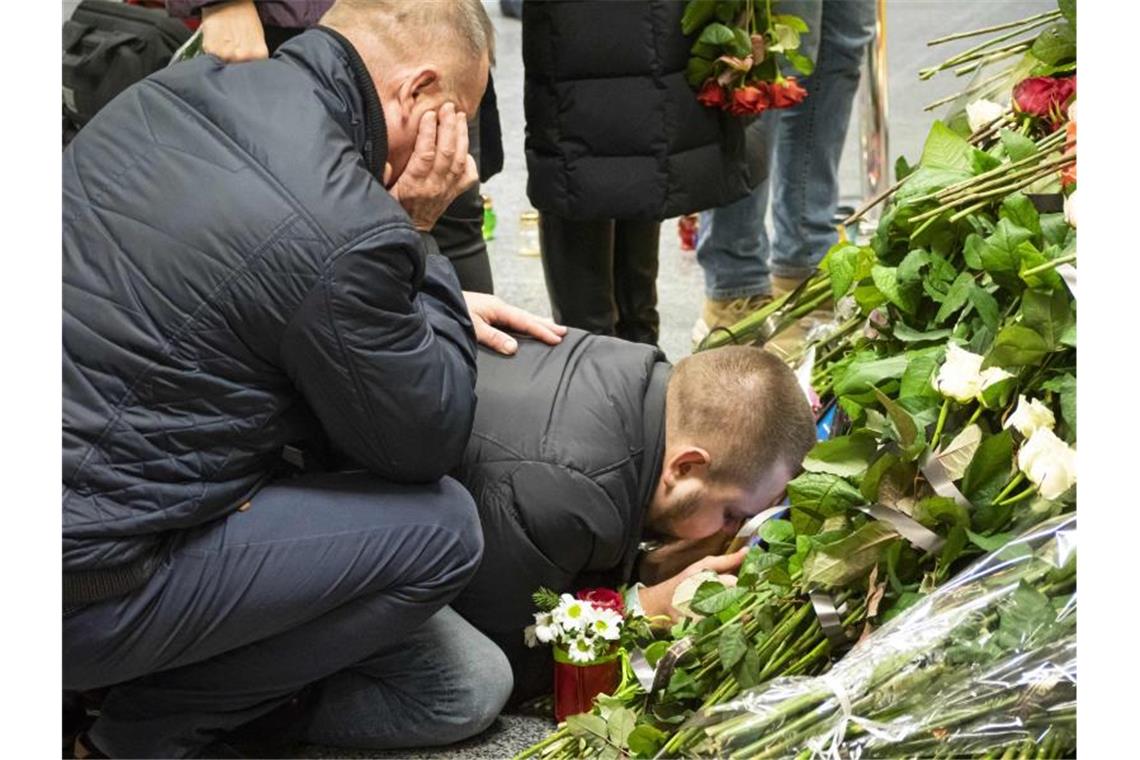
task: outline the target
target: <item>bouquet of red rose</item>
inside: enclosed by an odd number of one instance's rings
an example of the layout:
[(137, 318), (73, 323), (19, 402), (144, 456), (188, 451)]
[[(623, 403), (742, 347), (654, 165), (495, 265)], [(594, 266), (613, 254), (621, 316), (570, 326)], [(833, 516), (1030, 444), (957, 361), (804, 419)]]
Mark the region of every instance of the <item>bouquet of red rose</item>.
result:
[(697, 98), (703, 105), (724, 110), (738, 116), (758, 114), (770, 108), (787, 108), (802, 102), (807, 93), (794, 76), (784, 76), (783, 69), (785, 64), (806, 76), (812, 72), (814, 65), (810, 59), (798, 52), (801, 34), (809, 31), (806, 23), (797, 16), (772, 14), (772, 0), (690, 0), (682, 19), (682, 30), (687, 35), (698, 33), (686, 71), (688, 82), (698, 91)]

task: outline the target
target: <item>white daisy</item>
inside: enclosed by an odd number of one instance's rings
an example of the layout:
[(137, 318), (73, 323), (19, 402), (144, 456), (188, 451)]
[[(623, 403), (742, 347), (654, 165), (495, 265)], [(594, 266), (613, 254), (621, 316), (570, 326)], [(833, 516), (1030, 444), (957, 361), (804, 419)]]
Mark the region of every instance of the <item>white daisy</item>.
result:
[(569, 594), (562, 594), (560, 603), (553, 611), (552, 616), (554, 621), (566, 632), (577, 631), (583, 631), (589, 628), (594, 616), (592, 606), (581, 600), (576, 599)]
[(594, 619), (591, 625), (591, 629), (594, 635), (603, 639), (611, 641), (619, 639), (623, 622), (623, 617), (613, 610), (607, 609), (595, 610)]
[(569, 643), (568, 652), (570, 660), (577, 663), (587, 663), (596, 659), (593, 642), (584, 636), (579, 636)]

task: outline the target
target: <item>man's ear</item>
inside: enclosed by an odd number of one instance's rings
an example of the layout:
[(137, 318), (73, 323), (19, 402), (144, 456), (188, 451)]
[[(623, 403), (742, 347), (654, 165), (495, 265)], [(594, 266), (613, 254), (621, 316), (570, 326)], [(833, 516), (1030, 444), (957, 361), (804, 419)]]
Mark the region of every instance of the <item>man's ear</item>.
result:
[(690, 445), (681, 445), (667, 452), (663, 475), (666, 485), (670, 487), (674, 487), (681, 478), (694, 476), (703, 478), (707, 473), (707, 469), (711, 461), (711, 457), (707, 451), (701, 447)]
[(401, 104), (401, 109), (407, 116), (414, 112), (417, 100), (426, 95), (435, 93), (439, 88), (440, 76), (438, 70), (430, 66), (424, 66), (417, 69), (403, 81), (399, 89), (399, 96)]

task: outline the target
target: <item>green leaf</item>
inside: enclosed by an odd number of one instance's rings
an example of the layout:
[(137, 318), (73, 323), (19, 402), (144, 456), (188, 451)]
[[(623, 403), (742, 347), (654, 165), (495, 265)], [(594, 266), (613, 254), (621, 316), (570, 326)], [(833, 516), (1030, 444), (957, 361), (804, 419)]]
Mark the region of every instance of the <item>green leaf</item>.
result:
[(916, 502), (914, 513), (914, 518), (928, 528), (935, 529), (940, 526), (951, 527), (955, 526), (965, 528), (969, 526), (970, 520), (967, 510), (952, 499), (940, 496), (932, 496)]
[(956, 313), (968, 302), (971, 288), (975, 284), (973, 276), (967, 272), (961, 272), (951, 286), (934, 319), (935, 324), (940, 324)]
[(1029, 198), (1022, 193), (1016, 192), (1005, 198), (998, 213), (1002, 219), (1008, 219), (1012, 224), (1029, 231), (1034, 235), (1039, 235), (1042, 231), (1039, 213)]
[(935, 121), (925, 142), (920, 162), (921, 166), (933, 169), (952, 169), (972, 173), (970, 154), (972, 148), (967, 141), (940, 121)]
[(1040, 334), (1025, 326), (1015, 324), (1003, 328), (995, 338), (994, 343), (983, 364), (984, 367), (997, 366), (1009, 368), (1036, 364), (1053, 349)]
[(736, 0), (721, 0), (717, 3), (716, 10), (716, 18), (724, 24), (731, 25), (739, 13), (741, 3)]
[(731, 670), (744, 656), (748, 648), (748, 643), (745, 637), (742, 626), (738, 621), (725, 626), (721, 630), (718, 646), (718, 652), (721, 665), (725, 671)]
[[(885, 474), (896, 464), (900, 461), (899, 457), (893, 453), (887, 452), (874, 461), (869, 467), (860, 484), (860, 491), (856, 498), (861, 495), (866, 502), (877, 502), (880, 483)], [(858, 504), (858, 500), (852, 500), (851, 505)]]
[[(946, 539), (940, 552), (935, 569), (935, 577), (940, 582), (948, 575), (951, 565), (961, 554), (967, 544), (967, 529), (961, 526), (953, 525), (947, 533)], [(966, 515), (966, 522), (969, 523), (969, 519)]]
[(651, 724), (646, 723), (637, 726), (628, 737), (628, 745), (630, 750), (636, 757), (645, 758), (650, 758), (656, 755), (669, 736)]
[(773, 22), (791, 27), (796, 31), (802, 34), (808, 32), (809, 28), (806, 22), (801, 18), (797, 16), (784, 14), (776, 14), (771, 17)]
[(901, 380), (899, 392), (899, 399), (916, 398), (936, 400), (940, 398), (938, 391), (934, 389), (932, 382), (940, 367), (946, 350), (945, 344), (915, 351), (910, 351), (902, 356), (907, 360)]
[(789, 521), (781, 519), (772, 519), (763, 523), (759, 532), (760, 538), (769, 544), (778, 543), (792, 544), (795, 540), (795, 532), (794, 528)]
[(853, 361), (841, 378), (836, 382), (835, 391), (838, 395), (853, 395), (869, 391), (873, 387), (886, 380), (900, 378), (907, 367), (908, 360), (905, 355), (896, 355), (881, 359), (870, 359), (859, 357), (857, 361)]
[(706, 581), (697, 588), (690, 606), (692, 610), (705, 615), (714, 615), (734, 604), (747, 594), (745, 589), (734, 587), (729, 588), (716, 581)]
[(733, 27), (734, 40), (731, 46), (731, 51), (737, 56), (741, 58), (748, 57), (751, 53), (752, 49), (750, 36), (747, 31), (739, 27)]
[(806, 587), (819, 586), (832, 587), (842, 585), (865, 575), (878, 560), (889, 543), (897, 539), (898, 535), (893, 529), (877, 521), (871, 521), (839, 540), (819, 546), (805, 559), (802, 578)]
[(685, 9), (681, 21), (683, 35), (691, 35), (706, 24), (713, 18), (718, 0), (690, 0)]
[(984, 172), (1000, 166), (1002, 162), (997, 158), (983, 151), (976, 149), (972, 149), (969, 155), (972, 170), (974, 174), (980, 174)]
[(804, 472), (788, 483), (787, 490), (792, 506), (808, 508), (825, 517), (845, 511), (849, 507), (862, 503), (859, 491), (841, 477), (826, 473)]
[(610, 741), (620, 747), (627, 746), (628, 738), (636, 726), (637, 714), (628, 708), (618, 707), (611, 714), (607, 722), (607, 729)]
[(711, 23), (705, 27), (697, 41), (707, 45), (724, 47), (734, 44), (735, 38), (732, 29), (724, 24), (718, 23)]
[(771, 29), (771, 33), (775, 40), (775, 44), (769, 46), (769, 49), (775, 52), (784, 52), (794, 50), (800, 47), (800, 33), (790, 26), (777, 23), (772, 25)]
[(1005, 272), (1013, 273), (1018, 271), (1021, 258), (1018, 247), (1032, 237), (1032, 232), (1014, 224), (1008, 219), (1003, 218), (999, 221), (994, 233), (985, 239), (979, 253), (982, 266), (990, 274)]
[(670, 641), (655, 641), (644, 649), (644, 655), (647, 661), (650, 665), (655, 667), (657, 663), (667, 651), (671, 643)]
[(924, 599), (926, 595), (919, 593), (907, 591), (901, 594), (898, 599), (882, 616), (881, 620), (884, 624)]
[(992, 383), (983, 389), (980, 395), (980, 400), (983, 407), (992, 410), (1003, 409), (1007, 404), (1018, 382), (1017, 377), (1011, 377)]
[(968, 292), (968, 298), (985, 325), (992, 332), (996, 332), (1000, 321), (1000, 308), (997, 301), (992, 295), (976, 282), (972, 282)]
[(588, 740), (599, 739), (603, 742), (608, 742), (608, 733), (606, 721), (596, 715), (589, 713), (582, 713), (569, 716), (566, 721), (568, 729), (574, 736)]
[(1056, 65), (1074, 59), (1076, 55), (1076, 36), (1073, 28), (1068, 22), (1048, 28), (1040, 34), (1030, 49), (1032, 55), (1044, 63), (1050, 65)]
[(734, 675), (740, 687), (745, 689), (753, 687), (760, 683), (761, 663), (757, 653), (754, 649), (749, 648), (740, 662), (737, 667)]
[(1058, 8), (1066, 20), (1075, 28), (1077, 21), (1075, 4), (1076, 6), (1076, 0), (1058, 0)]
[(739, 585), (746, 587), (753, 587), (762, 579), (769, 579), (768, 577), (777, 567), (783, 573), (783, 566), (786, 561), (783, 556), (765, 551), (759, 547), (753, 547), (746, 556), (738, 573)]
[(714, 66), (713, 62), (699, 57), (691, 57), (688, 61), (686, 68), (686, 81), (695, 89), (701, 87), (706, 80), (713, 76), (714, 70)]
[[(1050, 256), (1038, 250), (1028, 241), (1018, 246), (1018, 252), (1020, 259), (1018, 274), (1022, 282), (1032, 288), (1041, 288), (1049, 290), (1068, 289), (1060, 276), (1053, 268), (1045, 269), (1034, 274), (1028, 274), (1029, 271), (1047, 263), (1051, 260)], [(1058, 255), (1055, 246), (1050, 246), (1050, 255)]]
[(838, 437), (817, 443), (808, 453), (803, 462), (804, 470), (817, 473), (828, 473), (844, 477), (854, 477), (862, 474), (866, 469), (877, 448), (877, 442), (873, 434), (858, 431), (850, 435)]
[(951, 333), (950, 328), (933, 330), (924, 332), (917, 331), (900, 321), (893, 325), (892, 331), (895, 337), (899, 340), (906, 343), (928, 342), (935, 341), (944, 341)]
[(870, 248), (857, 246), (849, 243), (840, 243), (831, 249), (821, 266), (830, 274), (833, 297), (837, 300), (847, 294), (852, 284), (869, 276), (875, 261), (874, 253)]
[(872, 268), (871, 275), (875, 285), (885, 298), (906, 313), (913, 314), (918, 307), (918, 297), (915, 289), (912, 285), (899, 283), (898, 269), (875, 264)]
[(796, 51), (787, 50), (782, 53), (797, 71), (804, 76), (810, 76), (814, 71), (814, 62), (808, 57)]
[(986, 437), (979, 446), (965, 473), (962, 483), (962, 492), (971, 502), (977, 504), (990, 502), (1008, 481), (1013, 465), (1013, 440), (1009, 430), (1004, 430), (997, 434)]
[(896, 201), (901, 204), (909, 203), (913, 199), (939, 191), (964, 180), (970, 179), (973, 175), (970, 171), (961, 169), (934, 168), (920, 164), (909, 177), (907, 181), (897, 192), (895, 196)]
[(1038, 333), (1051, 350), (1056, 348), (1060, 342), (1060, 337), (1075, 321), (1072, 301), (1066, 289), (1058, 289), (1050, 293), (1033, 289), (1023, 292), (1021, 311), (1023, 325)]
[(681, 668), (677, 668), (673, 672), (666, 690), (667, 694), (671, 697), (678, 700), (683, 699), (699, 697), (701, 693), (700, 683), (687, 672)]
[(1075, 231), (1064, 219), (1064, 214), (1059, 212), (1042, 214), (1039, 217), (1044, 244), (1049, 245), (1055, 245), (1059, 248), (1065, 248), (1075, 237)]
[(918, 281), (922, 280), (922, 270), (931, 264), (931, 255), (926, 249), (918, 248), (909, 252), (898, 265), (897, 272), (897, 278), (900, 283)]
[(1061, 414), (1062, 419), (1068, 429), (1067, 441), (1071, 443), (1076, 440), (1077, 421), (1076, 412), (1076, 378), (1070, 374), (1065, 374), (1054, 378), (1042, 384), (1042, 389), (1051, 391), (1059, 395)]
[(885, 409), (898, 436), (898, 440), (903, 450), (904, 459), (913, 462), (925, 447), (925, 436), (920, 437), (917, 426), (909, 413), (876, 388), (875, 393), (880, 403)]
[(963, 251), (964, 259), (968, 267), (975, 270), (982, 270), (983, 266), (981, 256), (981, 251), (984, 246), (984, 241), (982, 237), (976, 233), (969, 234), (964, 242)]
[(1028, 158), (1037, 154), (1039, 150), (1032, 139), (1004, 127), (1000, 132), (1000, 138), (1008, 156), (1014, 162)]

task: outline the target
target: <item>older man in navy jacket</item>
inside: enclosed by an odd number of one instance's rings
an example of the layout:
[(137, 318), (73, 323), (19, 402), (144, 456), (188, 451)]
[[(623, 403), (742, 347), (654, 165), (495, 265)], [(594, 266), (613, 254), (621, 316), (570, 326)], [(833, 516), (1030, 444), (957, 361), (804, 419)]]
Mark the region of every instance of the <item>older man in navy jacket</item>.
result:
[[(322, 21), (265, 61), (228, 66), (210, 57), (172, 67), (125, 91), (85, 128), (64, 154), (63, 671), (66, 690), (113, 686), (80, 750), (118, 756), (196, 755), (231, 730), (275, 709), (307, 685), (321, 681), (325, 700), (366, 701), (381, 719), (367, 734), (342, 733), (336, 740), (373, 747), (424, 744), (459, 739), (488, 725), (510, 689), (509, 669), (493, 646), (446, 608), (481, 561), (482, 536), (470, 496), (443, 475), (458, 464), (474, 417), (475, 338), (510, 353), (515, 341), (490, 326), (493, 322), (558, 342), (558, 329), (486, 296), (465, 298), (427, 233), (442, 210), (475, 179), (464, 116), (479, 104), (492, 54), (492, 28), (478, 1), (418, 4), (339, 0)], [(321, 434), (365, 469), (357, 474), (281, 476), (282, 450)], [(452, 700), (427, 707), (407, 698), (408, 680), (427, 673), (450, 685)], [(467, 641), (462, 652), (433, 646), (438, 641)]]

